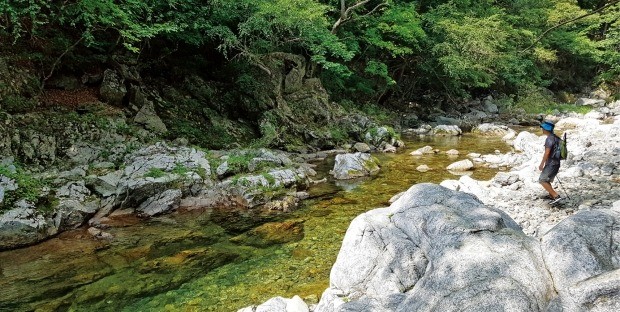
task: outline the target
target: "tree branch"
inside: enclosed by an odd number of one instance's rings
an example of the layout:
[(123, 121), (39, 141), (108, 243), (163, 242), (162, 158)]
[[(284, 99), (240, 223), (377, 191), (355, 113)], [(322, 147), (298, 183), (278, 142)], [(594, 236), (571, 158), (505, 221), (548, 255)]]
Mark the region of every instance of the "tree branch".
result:
[(263, 64), (259, 57), (243, 48), (240, 53), (233, 57), (231, 60), (233, 60), (238, 57), (242, 57), (243, 56), (250, 60), (252, 64), (256, 66), (265, 72), (268, 76), (272, 77), (272, 73), (267, 66)]
[(520, 52), (523, 53), (527, 51), (533, 47), (546, 35), (551, 31), (558, 28), (562, 26), (576, 21), (582, 19), (586, 17), (600, 12), (618, 3), (620, 3), (620, 0), (615, 0), (610, 3), (595, 10), (591, 12), (572, 19), (558, 24), (546, 30), (529, 46)]
[[(335, 22), (332, 28), (331, 33), (335, 33), (340, 26), (346, 22), (350, 21), (352, 19), (351, 14), (353, 11), (367, 4), (371, 0), (363, 0), (356, 3), (349, 7), (346, 7), (345, 0), (340, 1), (341, 6), (339, 19)], [(367, 16), (373, 13), (382, 6), (387, 5), (387, 3), (383, 2), (375, 7), (368, 13), (362, 16)]]
[(53, 63), (49, 73), (44, 77), (42, 82), (41, 89), (42, 91), (44, 88), (45, 82), (52, 76), (54, 72), (56, 67), (60, 62), (63, 57), (70, 51), (78, 45), (85, 37), (86, 36), (82, 35), (79, 40), (78, 40), (66, 49), (65, 50)]

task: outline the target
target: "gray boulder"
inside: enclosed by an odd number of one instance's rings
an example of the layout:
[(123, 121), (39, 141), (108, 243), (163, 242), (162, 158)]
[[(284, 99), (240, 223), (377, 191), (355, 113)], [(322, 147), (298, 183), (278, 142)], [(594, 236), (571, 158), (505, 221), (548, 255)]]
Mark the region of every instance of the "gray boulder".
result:
[(458, 126), (454, 125), (440, 125), (433, 128), (432, 134), (436, 135), (455, 136), (457, 136), (462, 135), (462, 131)]
[(372, 144), (370, 145), (378, 146), (384, 142), (390, 144), (394, 144), (396, 140), (393, 136), (393, 130), (392, 130), (385, 126), (375, 128), (370, 131), (366, 132), (364, 136), (365, 142)]
[(104, 101), (112, 105), (121, 106), (123, 102), (123, 99), (127, 93), (127, 89), (124, 84), (124, 80), (116, 71), (109, 69), (104, 71), (103, 83), (101, 83), (100, 90), (100, 94)]
[(70, 182), (66, 184), (59, 188), (56, 192), (56, 196), (60, 198), (68, 198), (75, 199), (83, 202), (85, 198), (91, 194), (90, 190), (86, 187), (84, 181), (73, 181), (75, 182)]
[(358, 142), (354, 144), (353, 147), (357, 152), (366, 153), (370, 152), (371, 149), (368, 144), (360, 142)]
[(617, 242), (620, 241), (620, 213), (612, 210), (596, 210), (592, 211), (582, 211), (564, 220), (543, 236), (542, 241), (543, 256), (548, 267), (559, 295), (554, 311), (617, 311), (620, 306), (620, 247)]
[(425, 135), (432, 134), (432, 126), (427, 124), (423, 124), (425, 125), (421, 125), (419, 128), (415, 129), (408, 129), (405, 131), (403, 131), (404, 134), (415, 135)]
[(410, 153), (410, 155), (415, 156), (420, 156), (426, 154), (433, 154), (434, 152), (434, 151), (433, 147), (429, 146), (425, 146), (425, 147), (420, 148)]
[(8, 178), (8, 177), (1, 175), (0, 176), (0, 204), (2, 204), (5, 196), (6, 192), (16, 190), (18, 187), (17, 183), (13, 180)]
[(473, 129), (472, 128), (472, 132), (482, 134), (480, 135), (497, 136), (505, 136), (510, 133), (515, 131), (506, 126), (489, 123), (484, 123), (477, 126)]
[(352, 154), (341, 154), (336, 156), (334, 168), (331, 172), (335, 179), (351, 179), (361, 177), (368, 176), (377, 172), (380, 170), (379, 164), (377, 159), (366, 153), (358, 153), (360, 152)]
[(499, 110), (497, 105), (495, 104), (490, 100), (485, 100), (483, 105), (485, 111), (492, 114), (496, 114), (499, 113)]
[(161, 119), (157, 114), (155, 110), (153, 102), (148, 101), (138, 112), (134, 118), (134, 122), (144, 125), (146, 129), (160, 133), (165, 133), (168, 131), (165, 125)]
[(555, 294), (549, 273), (545, 267), (538, 241), (525, 235), (514, 221), (500, 210), (486, 206), (472, 195), (449, 190), (440, 186), (431, 184), (419, 184), (412, 187), (388, 208), (375, 209), (359, 216), (353, 220), (345, 236), (342, 247), (330, 275), (330, 287), (324, 293), (315, 311), (319, 312), (334, 311), (544, 311), (549, 299)]
[(33, 207), (23, 203), (17, 205), (18, 207), (3, 213), (0, 217), (0, 250), (11, 249), (39, 242), (58, 232), (58, 229), (51, 220), (47, 219), (41, 215)]
[(216, 173), (219, 178), (221, 178), (225, 176), (228, 173), (229, 169), (228, 161), (225, 161), (219, 165), (216, 170)]
[(140, 205), (146, 199), (162, 193), (174, 184), (180, 184), (188, 189), (195, 185), (211, 185), (211, 180), (202, 180), (202, 176), (206, 178), (210, 175), (210, 166), (205, 153), (192, 148), (182, 147), (170, 147), (161, 142), (137, 151), (127, 157), (126, 166), (118, 183), (116, 192), (119, 196), (114, 206), (122, 205), (127, 207)]
[(105, 175), (101, 176), (94, 177), (88, 184), (95, 192), (103, 197), (108, 197), (115, 194), (119, 183), (121, 179), (123, 172), (122, 170), (116, 170), (118, 171), (111, 172)]
[(137, 209), (137, 211), (144, 215), (150, 216), (154, 216), (159, 214), (168, 212), (175, 209), (179, 206), (181, 200), (182, 194), (181, 190), (175, 189), (173, 190), (167, 190), (159, 194), (148, 199), (141, 204)]
[(595, 107), (600, 107), (605, 105), (605, 100), (601, 99), (580, 98), (579, 98), (575, 103), (575, 105), (587, 105)]
[(76, 199), (65, 199), (59, 199), (59, 203), (55, 210), (55, 215), (54, 222), (60, 231), (62, 231), (76, 228), (82, 225), (87, 220), (95, 214), (99, 208), (99, 200), (95, 200), (88, 202), (81, 201)]

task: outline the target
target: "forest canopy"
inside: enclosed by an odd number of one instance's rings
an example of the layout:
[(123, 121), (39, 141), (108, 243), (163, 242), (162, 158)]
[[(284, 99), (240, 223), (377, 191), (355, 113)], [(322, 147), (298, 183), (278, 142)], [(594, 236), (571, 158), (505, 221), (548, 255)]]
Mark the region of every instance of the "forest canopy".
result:
[(28, 59), (39, 64), (42, 80), (63, 66), (123, 49), (139, 58), (155, 57), (162, 58), (181, 49), (197, 54), (216, 55), (226, 62), (243, 62), (260, 66), (260, 55), (273, 52), (287, 52), (304, 55), (311, 62), (313, 75), (323, 78), (324, 83), (336, 98), (366, 98), (376, 102), (383, 99), (407, 100), (442, 94), (461, 97), (491, 91), (512, 94), (524, 89), (542, 87), (554, 90), (578, 90), (593, 83), (618, 84), (620, 71), (620, 1), (612, 0), (343, 0), (96, 0), (1, 0), (0, 5), (0, 37), (3, 53), (28, 50)]

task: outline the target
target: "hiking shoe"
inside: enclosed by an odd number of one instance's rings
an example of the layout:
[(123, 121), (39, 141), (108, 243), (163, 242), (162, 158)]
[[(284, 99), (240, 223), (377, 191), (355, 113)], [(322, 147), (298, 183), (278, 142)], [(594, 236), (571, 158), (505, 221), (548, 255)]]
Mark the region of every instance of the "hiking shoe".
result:
[(551, 201), (549, 203), (550, 205), (554, 205), (560, 202), (563, 198), (559, 195)]
[(536, 199), (551, 200), (555, 199), (554, 198), (550, 196), (552, 195), (547, 194), (545, 195), (540, 195), (536, 197)]

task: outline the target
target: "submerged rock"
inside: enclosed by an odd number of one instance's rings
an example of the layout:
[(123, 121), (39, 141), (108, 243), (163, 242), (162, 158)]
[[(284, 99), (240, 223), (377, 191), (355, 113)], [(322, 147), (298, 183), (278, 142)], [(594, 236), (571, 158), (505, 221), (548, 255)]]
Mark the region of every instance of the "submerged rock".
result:
[(420, 156), (426, 154), (433, 154), (434, 152), (434, 151), (433, 147), (429, 146), (425, 146), (425, 147), (420, 148), (410, 153), (410, 155), (415, 156)]
[(466, 171), (474, 169), (474, 165), (472, 161), (468, 159), (466, 159), (453, 163), (446, 168), (447, 170), (459, 172)]
[(231, 241), (236, 243), (241, 244), (259, 247), (265, 247), (277, 244), (280, 244), (297, 241), (301, 240), (304, 236), (304, 226), (302, 220), (289, 220), (291, 221), (279, 222), (272, 222), (264, 224), (244, 234), (231, 238)]
[(416, 170), (422, 172), (426, 172), (432, 169), (427, 165), (421, 165), (417, 167)]

